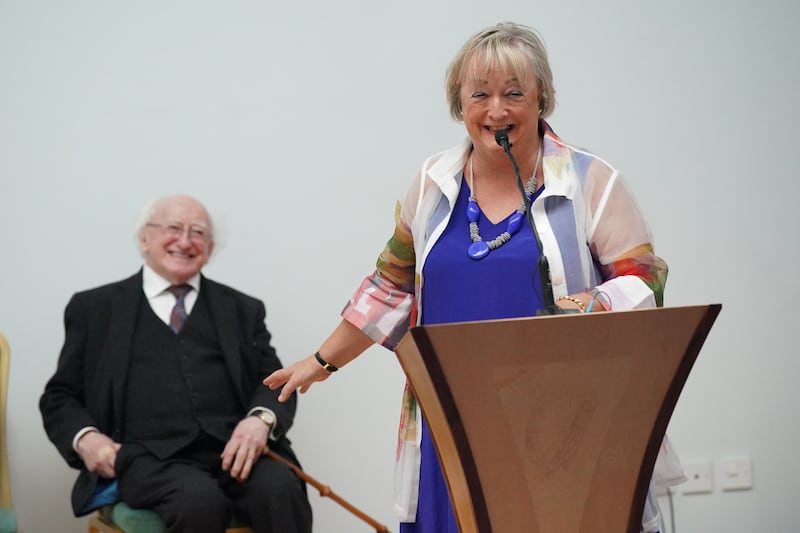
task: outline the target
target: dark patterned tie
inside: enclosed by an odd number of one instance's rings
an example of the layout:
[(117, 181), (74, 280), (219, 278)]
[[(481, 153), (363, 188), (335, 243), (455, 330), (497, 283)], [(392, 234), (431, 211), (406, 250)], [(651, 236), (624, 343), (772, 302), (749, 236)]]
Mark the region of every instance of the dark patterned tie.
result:
[(179, 286), (172, 286), (168, 289), (176, 298), (176, 302), (171, 312), (170, 319), (170, 327), (176, 334), (179, 333), (187, 317), (187, 313), (185, 308), (184, 301), (186, 296), (192, 287), (188, 285), (181, 285)]

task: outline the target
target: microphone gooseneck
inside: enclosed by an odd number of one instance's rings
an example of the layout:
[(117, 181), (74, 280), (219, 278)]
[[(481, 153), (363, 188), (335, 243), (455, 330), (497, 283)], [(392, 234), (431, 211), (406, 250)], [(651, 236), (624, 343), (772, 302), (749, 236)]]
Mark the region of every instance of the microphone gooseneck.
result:
[(537, 268), (542, 291), (543, 309), (538, 312), (539, 315), (547, 315), (558, 314), (562, 311), (555, 303), (553, 293), (548, 260), (544, 253), (542, 244), (534, 223), (530, 201), (525, 191), (516, 160), (510, 150), (512, 146), (509, 140), (507, 130), (498, 130), (494, 133), (497, 144), (501, 146), (508, 157), (512, 165), (519, 190), (520, 190), (525, 207), (528, 223), (532, 231), (537, 246), (539, 250), (539, 258), (537, 264)]
[(508, 135), (506, 130), (496, 130), (495, 135), (496, 142), (501, 146), (511, 162), (517, 182), (526, 210), (527, 216), (541, 253), (541, 244), (538, 240), (538, 235), (535, 229), (531, 216), (530, 202), (526, 193), (524, 187), (516, 160), (509, 149), (513, 146), (509, 140)]

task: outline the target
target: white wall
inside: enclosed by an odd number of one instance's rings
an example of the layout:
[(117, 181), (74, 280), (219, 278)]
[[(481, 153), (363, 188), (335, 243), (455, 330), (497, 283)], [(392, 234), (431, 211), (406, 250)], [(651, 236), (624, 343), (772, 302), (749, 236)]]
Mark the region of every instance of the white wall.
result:
[[(165, 193), (188, 192), (203, 200), (223, 220), (228, 240), (205, 272), (266, 301), (269, 327), (285, 364), (310, 354), (338, 320), (338, 313), (391, 234), (393, 204), (424, 157), (459, 142), (464, 130), (448, 118), (443, 90), (444, 69), (459, 46), (475, 30), (504, 19), (537, 26), (550, 47), (560, 106), (550, 121), (561, 136), (601, 154), (624, 170), (649, 216), (660, 253), (671, 266), (667, 306), (721, 302), (725, 306), (687, 383), (669, 431), (685, 462), (748, 455), (754, 462), (754, 490), (674, 497), (677, 530), (735, 533), (796, 530), (793, 495), (799, 475), (796, 377), (800, 372), (797, 344), (798, 180), (796, 168), (800, 83), (800, 9), (794, 0), (680, 2), (453, 2), (343, 0), (339, 2), (0, 1), (0, 327), (12, 345), (8, 432), (14, 504), (24, 533), (85, 531), (85, 521), (72, 518), (68, 502), (73, 476), (42, 431), (37, 402), (63, 341), (62, 310), (72, 292), (129, 275), (140, 266), (131, 231), (142, 203)], [(391, 504), (393, 454), (403, 375), (391, 353), (376, 348), (301, 398), (293, 439), (307, 472), (396, 531)], [(369, 527), (312, 490), (317, 532), (369, 531)]]

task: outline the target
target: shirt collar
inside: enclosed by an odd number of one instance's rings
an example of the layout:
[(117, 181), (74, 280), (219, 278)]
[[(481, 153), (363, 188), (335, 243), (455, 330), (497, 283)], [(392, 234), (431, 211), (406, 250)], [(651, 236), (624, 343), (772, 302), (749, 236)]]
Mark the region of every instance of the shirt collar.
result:
[[(153, 270), (153, 269), (146, 264), (143, 267), (143, 291), (148, 299), (155, 297), (167, 290), (172, 284)], [(201, 275), (198, 273), (187, 281), (186, 284), (190, 285), (193, 289), (199, 293)]]

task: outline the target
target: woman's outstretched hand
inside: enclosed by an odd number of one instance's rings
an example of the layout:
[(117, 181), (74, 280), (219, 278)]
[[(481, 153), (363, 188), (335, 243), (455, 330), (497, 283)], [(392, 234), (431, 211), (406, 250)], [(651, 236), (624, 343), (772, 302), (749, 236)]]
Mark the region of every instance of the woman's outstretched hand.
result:
[(299, 389), (300, 393), (305, 393), (314, 382), (318, 382), (326, 380), (331, 374), (322, 367), (312, 355), (297, 362), (285, 368), (275, 371), (263, 380), (263, 384), (273, 390), (283, 387), (277, 400), (284, 402), (290, 398), (293, 392)]

